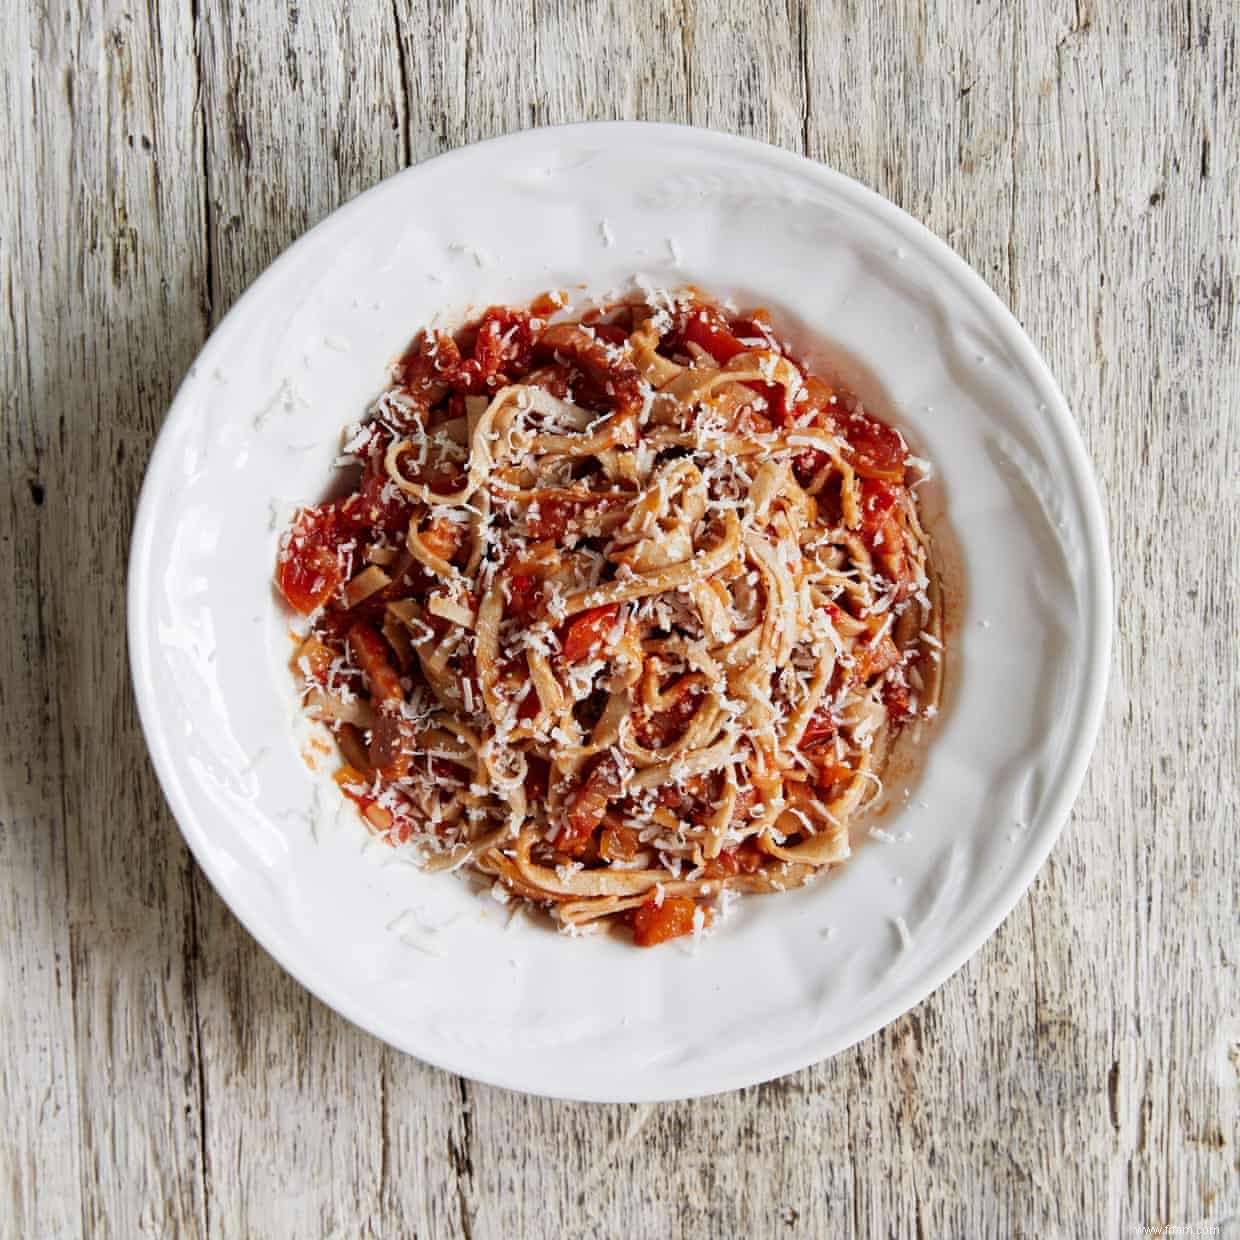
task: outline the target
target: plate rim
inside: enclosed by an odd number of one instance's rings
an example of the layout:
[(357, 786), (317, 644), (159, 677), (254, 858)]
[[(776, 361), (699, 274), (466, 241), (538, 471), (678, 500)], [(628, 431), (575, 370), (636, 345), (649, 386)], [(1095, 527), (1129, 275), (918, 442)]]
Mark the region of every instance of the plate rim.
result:
[[(176, 391), (152, 449), (137, 502), (127, 567), (126, 616), (130, 677), (142, 731), (160, 787), (183, 839), (211, 886), (250, 935), (301, 986), (353, 1024), (397, 1049), (433, 1066), (485, 1084), (536, 1096), (572, 1101), (607, 1103), (655, 1102), (707, 1097), (773, 1080), (818, 1064), (858, 1044), (924, 1002), (985, 945), (1026, 895), (1062, 833), (1084, 781), (1102, 723), (1111, 668), (1114, 600), (1109, 538), (1100, 487), (1077, 422), (1047, 362), (1008, 306), (964, 258), (914, 216), (861, 182), (817, 160), (759, 140), (704, 127), (673, 123), (611, 120), (533, 127), (458, 146), (393, 174), (340, 205), (279, 253), (239, 296), (206, 338)], [(831, 188), (901, 232), (954, 277), (1050, 397), (1038, 414), (1062, 448), (1082, 518), (1088, 627), (1073, 751), (1064, 763), (1059, 786), (1040, 818), (1044, 825), (1036, 846), (1025, 850), (998, 882), (972, 933), (934, 968), (918, 973), (887, 1005), (833, 1037), (805, 1042), (801, 1048), (777, 1057), (756, 1075), (750, 1070), (719, 1071), (719, 1082), (706, 1089), (655, 1088), (615, 1092), (586, 1088), (549, 1092), (488, 1071), (485, 1064), (415, 1048), (416, 1038), (397, 1040), (354, 999), (292, 961), (288, 951), (233, 902), (228, 881), (208, 845), (209, 836), (176, 773), (169, 736), (160, 726), (154, 699), (148, 608), (156, 501), (178, 426), (194, 415), (189, 401), (201, 370), (210, 364), (229, 327), (327, 226), (335, 227), (378, 197), (406, 189), (429, 168), (476, 155), (480, 149), (536, 144), (551, 134), (610, 142), (618, 136), (645, 132), (654, 140), (691, 138), (748, 157), (758, 157)]]

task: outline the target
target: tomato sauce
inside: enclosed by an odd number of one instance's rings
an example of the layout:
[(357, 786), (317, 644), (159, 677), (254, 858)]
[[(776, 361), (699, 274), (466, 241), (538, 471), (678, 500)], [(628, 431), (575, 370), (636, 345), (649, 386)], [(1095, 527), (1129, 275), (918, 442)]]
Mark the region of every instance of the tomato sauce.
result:
[[(416, 339), (396, 365), (398, 400), (349, 442), (362, 467), (353, 494), (299, 511), (277, 557), (276, 584), (294, 611), (316, 617), (313, 637), (302, 648), (308, 681), (330, 690), (334, 667), (369, 698), (356, 722), (337, 724), (354, 742), (336, 780), (372, 826), (391, 842), (403, 842), (418, 828), (402, 792), (374, 796), (375, 783), (405, 778), (418, 745), (411, 705), (422, 676), (416, 652), (397, 621), (443, 638), (454, 622), (428, 610), (426, 601), (443, 588), (444, 566), (421, 564), (404, 545), (416, 504), (388, 475), (385, 459), (395, 438), (410, 441), (399, 462), (404, 479), (444, 493), (462, 486), (469, 465), (450, 443), (434, 463), (419, 466), (418, 436), (466, 416), (473, 398), (484, 398), (539, 369), (535, 382), (581, 408), (627, 415), (642, 436), (651, 395), (625, 344), (642, 311), (619, 306), (578, 323), (546, 323), (566, 299), (549, 293), (526, 309), (494, 306), (454, 336), (430, 331)], [(754, 397), (736, 413), (731, 434), (765, 436), (793, 424), (839, 440), (789, 453), (796, 479), (807, 488), (838, 452), (857, 475), (861, 539), (870, 551), (875, 574), (889, 578), (897, 599), (909, 596), (912, 571), (902, 555), (909, 455), (902, 436), (786, 355), (763, 312), (735, 317), (710, 304), (680, 305), (659, 348), (676, 361), (704, 353), (722, 368), (747, 353), (776, 353), (802, 376), (793, 400), (782, 383), (745, 379)], [(635, 483), (631, 474), (573, 463), (538, 502), (510, 519), (521, 536), (502, 562), (505, 620), (527, 623), (547, 619), (549, 567), (562, 554), (610, 527), (601, 517), (610, 505), (627, 505)], [(635, 828), (616, 758), (607, 750), (592, 759), (575, 786), (551, 788), (553, 765), (541, 755), (526, 753), (525, 799), (545, 811), (550, 797), (558, 817), (538, 843), (541, 864), (624, 865), (650, 851)], [(835, 689), (857, 682), (878, 693), (896, 725), (916, 713), (900, 650), (876, 621), (868, 638), (836, 670)], [(710, 925), (710, 911), (690, 896), (650, 897), (624, 915), (639, 946), (654, 946)], [(699, 674), (684, 675), (680, 693), (664, 690), (664, 709), (651, 713), (635, 705), (631, 717), (637, 742), (649, 749), (667, 748), (681, 738), (704, 698)], [(829, 796), (854, 774), (837, 756), (840, 725), (825, 701), (811, 716), (799, 742), (812, 786)], [(597, 657), (619, 621), (619, 603), (581, 611), (558, 625), (557, 672)], [(682, 827), (700, 829), (717, 809), (724, 779), (716, 771), (656, 789), (660, 815), (672, 814)], [(459, 573), (472, 548), (467, 524), (424, 512), (418, 535), (427, 551)], [(544, 714), (524, 652), (515, 646), (500, 653), (501, 684), (521, 722)], [(755, 837), (725, 847), (702, 865), (701, 878), (723, 882), (762, 872), (773, 860)], [(472, 645), (464, 641), (447, 657), (464, 702), (482, 702)], [(367, 555), (393, 578), (350, 609), (342, 587), (366, 566)], [(597, 723), (609, 690), (601, 689), (577, 702), (576, 723), (587, 731)], [(759, 794), (747, 785), (736, 796), (730, 829), (742, 836)], [(437, 757), (429, 767), (440, 780), (457, 786), (469, 777), (459, 766)], [(836, 521), (848, 497), (824, 487), (814, 503)], [(452, 600), (476, 612), (479, 597), (456, 590)], [(823, 605), (834, 624), (844, 617), (836, 603)], [(411, 609), (389, 613), (386, 605), (399, 599)]]

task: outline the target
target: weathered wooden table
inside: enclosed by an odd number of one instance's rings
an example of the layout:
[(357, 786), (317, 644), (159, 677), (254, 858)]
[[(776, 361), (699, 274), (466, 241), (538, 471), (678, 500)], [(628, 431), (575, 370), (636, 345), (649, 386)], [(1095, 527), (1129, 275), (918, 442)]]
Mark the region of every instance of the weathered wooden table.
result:
[[(1136, 1235), (1144, 1225), (1211, 1223), (1240, 1236), (1240, 735), (1240, 433), (1240, 248), (1240, 19), (1234, 0), (846, 4), (560, 0), (418, 2), (13, 0), (0, 23), (0, 248), (3, 493), (0, 510), (0, 888), (0, 1233), (6, 1236), (829, 1236)], [(892, 197), (960, 251), (1009, 303), (1049, 360), (1078, 416), (1107, 496), (1118, 591), (1116, 658), (1103, 736), (1070, 827), (1033, 889), (983, 951), (919, 1009), (834, 1061), (763, 1087), (679, 1105), (590, 1107), (542, 1101), (464, 1082), (389, 1050), (318, 1004), (257, 948), (194, 869), (156, 785), (137, 726), (125, 664), (123, 582), (129, 525), (147, 456), (174, 389), (213, 324), (280, 249), (340, 203), (393, 171), (454, 145), (533, 124), (606, 116), (680, 120), (757, 136), (820, 159)]]

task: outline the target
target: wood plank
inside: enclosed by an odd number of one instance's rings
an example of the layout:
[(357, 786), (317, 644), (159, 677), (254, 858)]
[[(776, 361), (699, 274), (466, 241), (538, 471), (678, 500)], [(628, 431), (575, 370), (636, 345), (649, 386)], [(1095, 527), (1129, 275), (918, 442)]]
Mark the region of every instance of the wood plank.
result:
[(16, 1214), (5, 1219), (23, 1234), (193, 1232), (204, 1212), (193, 988), (183, 952), (192, 924), (185, 850), (164, 809), (136, 724), (124, 655), (123, 588), (129, 521), (153, 432), (203, 333), (198, 293), (203, 268), (195, 157), (194, 78), (176, 70), (192, 44), (185, 15), (169, 11), (161, 22), (102, 3), (26, 13), (5, 33), (16, 74), (6, 78), (6, 130), (19, 145), (4, 208), (8, 299), (18, 355), (5, 380), (6, 428), (17, 450), (5, 460), (13, 534), (6, 554), (18, 556), (16, 621), (24, 638), (4, 655), (6, 763), (18, 762), (6, 810), (5, 917), (19, 918), (18, 949), (4, 1021), (30, 1056), (5, 1062), (9, 1089), (17, 1073), (27, 1101), (4, 1109), (18, 1127), (5, 1135), (5, 1175)]
[[(1235, 333), (1236, 171), (1240, 87), (1234, 72), (1235, 6), (1205, 4), (1150, 12), (1138, 41), (1128, 37), (1134, 17), (1120, 6), (1063, 6), (1044, 31), (1040, 57), (1018, 56), (1031, 83), (1016, 152), (1017, 182), (1027, 188), (1018, 210), (1017, 308), (1062, 378), (1107, 491), (1117, 590), (1118, 648), (1107, 724), (1070, 832), (1031, 898), (1039, 952), (1036, 976), (1042, 1096), (1069, 1093), (1079, 1104), (1065, 1110), (1052, 1146), (1079, 1159), (1075, 1201), (1090, 1203), (1108, 1230), (1120, 1234), (1150, 1223), (1189, 1223), (1237, 1216), (1240, 1074), (1236, 942), (1240, 866), (1235, 829), (1238, 596), (1240, 512), (1235, 501), (1218, 507), (1218, 479), (1236, 474), (1240, 357)], [(1077, 1208), (1052, 1177), (1050, 1219)]]
[[(0, 644), (0, 1112), (7, 1117), (0, 1153), (0, 1212), (14, 1232), (32, 1235), (70, 1234), (81, 1219), (80, 1115), (70, 988), (70, 895), (67, 872), (68, 829), (61, 793), (60, 730), (54, 705), (55, 679), (48, 661), (49, 641), (43, 531), (55, 430), (39, 414), (34, 395), (45, 310), (38, 291), (38, 180), (0, 177), (0, 284), (4, 299), (4, 328), (0, 333), (0, 417), (4, 418), (0, 469), (0, 574), (19, 588), (0, 603), (8, 639)], [(41, 78), (36, 23), (21, 9), (15, 21), (0, 23), (0, 62), (14, 69), (0, 81), (6, 132), (13, 132), (21, 161), (32, 167)]]

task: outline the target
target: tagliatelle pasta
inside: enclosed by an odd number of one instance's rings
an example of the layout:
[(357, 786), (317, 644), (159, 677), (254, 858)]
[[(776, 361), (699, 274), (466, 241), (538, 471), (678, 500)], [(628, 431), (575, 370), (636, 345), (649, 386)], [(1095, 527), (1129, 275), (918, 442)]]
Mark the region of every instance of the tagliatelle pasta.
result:
[(395, 366), (391, 384), (344, 445), (361, 478), (348, 497), (301, 510), (281, 544), (276, 580), (291, 606), (311, 619), (295, 658), (308, 712), (331, 727), (346, 763), (336, 777), (372, 827), (396, 844), (420, 847), (428, 867), (468, 868), (491, 879), (496, 896), (545, 906), (566, 929), (624, 920), (640, 945), (702, 930), (732, 893), (794, 888), (849, 857), (848, 825), (877, 795), (892, 740), (906, 723), (938, 709), (942, 651), (940, 589), (913, 490), (922, 469), (898, 433), (788, 355), (764, 312), (734, 316), (691, 291), (623, 302), (571, 319), (556, 296), (525, 309), (493, 308), (459, 334), (423, 333)]

